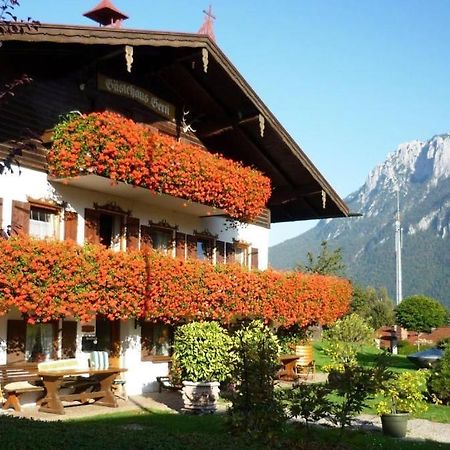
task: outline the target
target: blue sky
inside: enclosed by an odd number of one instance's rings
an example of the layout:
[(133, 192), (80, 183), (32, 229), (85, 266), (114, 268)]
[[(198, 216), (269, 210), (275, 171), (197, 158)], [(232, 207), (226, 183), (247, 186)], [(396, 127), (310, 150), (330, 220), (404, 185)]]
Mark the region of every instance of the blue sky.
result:
[[(425, 139), (450, 130), (450, 0), (444, 0), (230, 0), (211, 0), (216, 17), (215, 30), (217, 43), (340, 195), (344, 197), (362, 185), (369, 171), (400, 143), (417, 138)], [(140, 29), (196, 32), (203, 21), (202, 10), (208, 7), (208, 0), (113, 0), (114, 4), (131, 18), (123, 26)], [(94, 24), (81, 15), (96, 5), (97, 0), (21, 0), (21, 6), (17, 11), (21, 17), (30, 16), (45, 23)], [(271, 234), (271, 244), (277, 243), (301, 233), (311, 222), (274, 225)]]

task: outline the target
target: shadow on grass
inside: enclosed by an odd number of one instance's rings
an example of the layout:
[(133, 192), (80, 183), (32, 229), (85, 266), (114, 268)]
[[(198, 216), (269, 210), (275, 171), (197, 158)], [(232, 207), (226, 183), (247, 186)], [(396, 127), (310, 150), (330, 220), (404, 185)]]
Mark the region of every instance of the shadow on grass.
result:
[[(256, 440), (230, 432), (225, 418), (217, 415), (193, 416), (153, 411), (148, 412), (138, 411), (120, 413), (62, 422), (41, 422), (28, 419), (4, 416), (0, 416), (0, 441), (2, 450), (41, 449), (111, 449), (206, 450), (238, 450), (243, 449), (254, 450), (273, 448)], [(314, 433), (308, 433), (298, 424), (289, 424), (283, 432), (274, 436), (275, 448), (287, 448), (296, 450), (343, 449), (384, 449), (413, 450), (443, 449), (450, 447), (436, 442), (429, 443), (412, 440), (395, 440), (383, 437), (380, 432), (346, 431), (315, 427)]]
[[(389, 355), (388, 360), (389, 368), (394, 371), (415, 370), (417, 369), (415, 365), (404, 356), (400, 355)], [(381, 353), (376, 353), (358, 352), (357, 357), (360, 364), (364, 366), (373, 366), (377, 364), (377, 361)]]

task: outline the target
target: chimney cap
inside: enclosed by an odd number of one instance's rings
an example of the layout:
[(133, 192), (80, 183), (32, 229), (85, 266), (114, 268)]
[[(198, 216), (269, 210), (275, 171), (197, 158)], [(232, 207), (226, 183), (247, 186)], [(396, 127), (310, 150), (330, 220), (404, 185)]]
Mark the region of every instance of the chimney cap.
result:
[(112, 4), (110, 0), (102, 0), (98, 5), (91, 10), (83, 14), (83, 16), (87, 17), (96, 22), (102, 25), (107, 26), (123, 20), (128, 19), (128, 16), (124, 14), (120, 11)]

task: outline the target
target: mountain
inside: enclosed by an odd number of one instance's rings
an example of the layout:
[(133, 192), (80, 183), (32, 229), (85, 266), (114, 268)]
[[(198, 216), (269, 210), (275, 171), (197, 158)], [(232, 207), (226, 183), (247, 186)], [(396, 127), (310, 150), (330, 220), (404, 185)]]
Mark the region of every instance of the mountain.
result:
[(269, 248), (269, 262), (272, 267), (282, 269), (293, 268), (299, 261), (304, 262), (307, 251), (318, 254), (321, 241), (328, 240), (330, 249), (341, 247), (349, 278), (365, 286), (387, 287), (391, 297), (395, 299), (395, 278), (394, 225), (396, 214), (397, 195), (395, 189), (399, 187), (401, 218), (403, 233), (403, 295), (424, 294), (436, 298), (450, 308), (450, 133), (434, 137), (426, 142), (416, 140), (400, 145), (395, 152), (389, 154), (386, 160), (371, 171), (364, 185), (345, 199), (351, 211), (362, 213), (362, 217), (343, 219), (322, 220), (315, 227), (299, 236)]

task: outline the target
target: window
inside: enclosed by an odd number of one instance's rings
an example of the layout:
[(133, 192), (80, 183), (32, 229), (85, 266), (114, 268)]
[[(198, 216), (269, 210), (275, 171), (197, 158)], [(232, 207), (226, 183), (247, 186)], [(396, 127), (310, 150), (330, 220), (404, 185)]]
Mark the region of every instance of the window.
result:
[(33, 325), (27, 324), (26, 331), (25, 360), (31, 362), (39, 362), (46, 361), (54, 357), (54, 350), (55, 328), (53, 323), (42, 323)]
[(151, 227), (150, 230), (150, 236), (152, 244), (152, 248), (161, 252), (166, 255), (171, 255), (173, 248), (173, 234), (172, 230), (164, 230)]
[(95, 326), (91, 324), (91, 330), (86, 330), (89, 325), (82, 324), (82, 352), (103, 351), (107, 351), (110, 356), (117, 356), (120, 345), (120, 320), (111, 321), (102, 316), (95, 318)]
[(99, 231), (100, 243), (109, 248), (111, 247), (113, 241), (114, 225), (114, 216), (107, 214), (100, 214), (99, 221)]
[(197, 241), (197, 247), (196, 245), (197, 253), (197, 259), (202, 260), (207, 260), (212, 261), (212, 240), (203, 238), (198, 238)]
[(248, 267), (248, 246), (243, 244), (235, 244), (234, 255), (234, 259), (237, 264), (239, 264), (244, 267)]
[(30, 235), (39, 238), (46, 238), (55, 236), (55, 223), (56, 215), (54, 210), (48, 209), (40, 207), (31, 206), (30, 211), (30, 226), (29, 231)]
[(143, 322), (141, 325), (141, 338), (142, 360), (156, 360), (160, 359), (162, 360), (167, 359), (171, 356), (173, 340), (173, 327), (169, 325), (160, 323)]
[(124, 221), (124, 215), (113, 212), (103, 211), (103, 209), (91, 209), (85, 208), (85, 239), (88, 243), (97, 244), (101, 244), (107, 247), (116, 250), (125, 250)]

